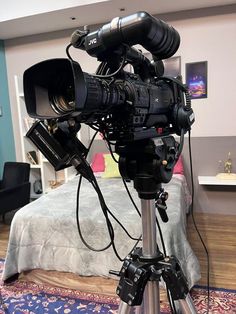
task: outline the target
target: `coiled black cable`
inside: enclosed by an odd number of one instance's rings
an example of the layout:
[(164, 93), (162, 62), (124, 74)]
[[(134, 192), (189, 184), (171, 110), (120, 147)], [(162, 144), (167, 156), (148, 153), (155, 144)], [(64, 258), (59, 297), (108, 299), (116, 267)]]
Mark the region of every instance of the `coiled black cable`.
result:
[[(105, 217), (109, 235), (111, 240), (105, 247), (98, 249), (95, 248), (88, 244), (84, 238), (81, 229), (79, 219), (79, 197), (82, 179), (82, 175), (80, 177), (77, 190), (76, 213), (76, 218), (78, 231), (80, 236), (81, 240), (86, 247), (93, 251), (98, 252), (104, 251), (110, 247), (111, 246), (112, 246), (115, 254), (120, 261), (123, 261), (124, 259), (120, 257), (115, 246), (114, 241), (114, 230), (111, 222), (108, 216), (109, 213), (112, 217), (120, 226), (131, 239), (137, 241), (135, 245), (135, 247), (140, 240), (140, 238), (135, 238), (130, 235), (126, 229), (108, 208), (106, 204), (101, 191), (99, 187), (96, 179), (95, 176), (90, 174), (90, 181), (96, 192), (98, 196), (99, 200), (104, 216)], [(88, 148), (88, 153), (94, 140), (97, 134), (97, 132), (96, 132), (93, 137)]]

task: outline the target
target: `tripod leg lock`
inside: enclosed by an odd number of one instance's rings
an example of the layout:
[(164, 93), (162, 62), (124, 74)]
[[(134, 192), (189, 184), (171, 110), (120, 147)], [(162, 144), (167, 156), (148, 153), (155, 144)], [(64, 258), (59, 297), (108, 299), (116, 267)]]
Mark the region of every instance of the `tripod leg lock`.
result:
[(183, 273), (180, 265), (178, 259), (174, 256), (172, 256), (167, 258), (162, 262), (158, 262), (163, 265), (162, 276), (172, 296), (173, 300), (185, 299), (189, 291), (187, 280)]
[(120, 279), (116, 292), (122, 300), (130, 306), (141, 305), (143, 297), (144, 290), (147, 282), (150, 276), (150, 271), (144, 268), (140, 265), (132, 262), (132, 260), (126, 259), (124, 262), (121, 270)]
[(141, 305), (144, 291), (147, 281), (150, 280), (156, 281), (160, 280), (161, 273), (155, 267), (160, 259), (162, 259), (161, 253), (154, 258), (149, 259), (142, 256), (142, 252), (141, 248), (136, 248), (131, 255), (126, 258), (123, 264), (122, 268), (120, 272), (120, 280), (116, 292), (121, 299), (123, 301), (129, 305), (134, 306)]

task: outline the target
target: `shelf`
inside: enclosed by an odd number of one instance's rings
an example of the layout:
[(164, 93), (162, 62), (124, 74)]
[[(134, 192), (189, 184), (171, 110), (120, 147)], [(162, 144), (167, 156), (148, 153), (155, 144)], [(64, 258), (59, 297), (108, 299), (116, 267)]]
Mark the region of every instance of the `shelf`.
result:
[(41, 165), (37, 164), (38, 165), (33, 165), (33, 164), (29, 166), (33, 169), (40, 169), (41, 167)]
[(198, 176), (198, 181), (200, 185), (223, 185), (232, 186), (236, 186), (236, 180), (230, 179), (220, 179), (215, 176)]

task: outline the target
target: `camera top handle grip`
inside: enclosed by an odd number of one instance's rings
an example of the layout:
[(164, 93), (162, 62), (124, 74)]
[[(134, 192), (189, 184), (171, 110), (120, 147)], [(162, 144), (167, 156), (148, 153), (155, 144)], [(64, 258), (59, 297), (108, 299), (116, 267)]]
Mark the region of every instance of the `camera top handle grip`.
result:
[(85, 31), (75, 31), (72, 36), (71, 40), (71, 44), (76, 48), (84, 49), (90, 55), (98, 58), (104, 54), (111, 52), (122, 44), (126, 44), (130, 46), (138, 44), (142, 45), (146, 49), (154, 56), (157, 61), (171, 57), (178, 50), (180, 42), (180, 37), (177, 31), (171, 26), (170, 26), (161, 20), (155, 18), (146, 12), (137, 12), (137, 13), (121, 18), (118, 17), (113, 19), (110, 23), (104, 25), (99, 29), (93, 32)]

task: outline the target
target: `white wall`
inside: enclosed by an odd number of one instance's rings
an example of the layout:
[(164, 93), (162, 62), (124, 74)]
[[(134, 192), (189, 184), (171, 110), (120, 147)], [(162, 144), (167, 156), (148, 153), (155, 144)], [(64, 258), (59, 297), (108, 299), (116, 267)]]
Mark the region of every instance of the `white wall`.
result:
[(193, 136), (236, 136), (236, 125), (235, 121), (236, 111), (236, 88), (235, 84), (236, 58), (236, 14), (227, 14), (229, 15), (216, 16), (184, 20), (173, 22), (173, 26), (180, 32), (181, 40), (181, 45), (176, 55), (181, 56), (183, 78), (185, 78), (185, 63), (201, 61), (208, 61), (208, 98), (195, 100), (192, 101), (193, 107), (196, 117), (196, 122), (193, 127), (192, 132)]
[[(182, 71), (183, 77), (185, 72), (185, 63), (199, 61), (208, 61), (208, 99), (193, 100), (193, 107), (196, 117), (196, 123), (194, 124), (192, 132), (193, 136), (207, 137), (208, 136), (236, 136), (236, 125), (235, 121), (236, 111), (235, 107), (236, 91), (235, 81), (236, 59), (236, 44), (235, 40), (236, 28), (236, 13), (206, 17), (183, 19), (170, 22), (180, 33), (181, 39), (181, 45), (179, 50), (176, 55), (181, 55)], [(65, 48), (69, 40), (71, 31), (65, 31), (21, 38), (6, 41), (6, 56), (11, 106), (17, 154), (20, 148), (17, 140), (18, 126), (16, 108), (16, 103), (13, 78), (15, 74), (22, 76), (25, 69), (35, 63), (48, 58), (65, 57)], [(83, 51), (75, 50), (72, 54), (75, 59), (77, 59), (82, 66), (83, 70), (90, 73), (94, 71), (97, 65), (96, 59), (90, 57)]]

